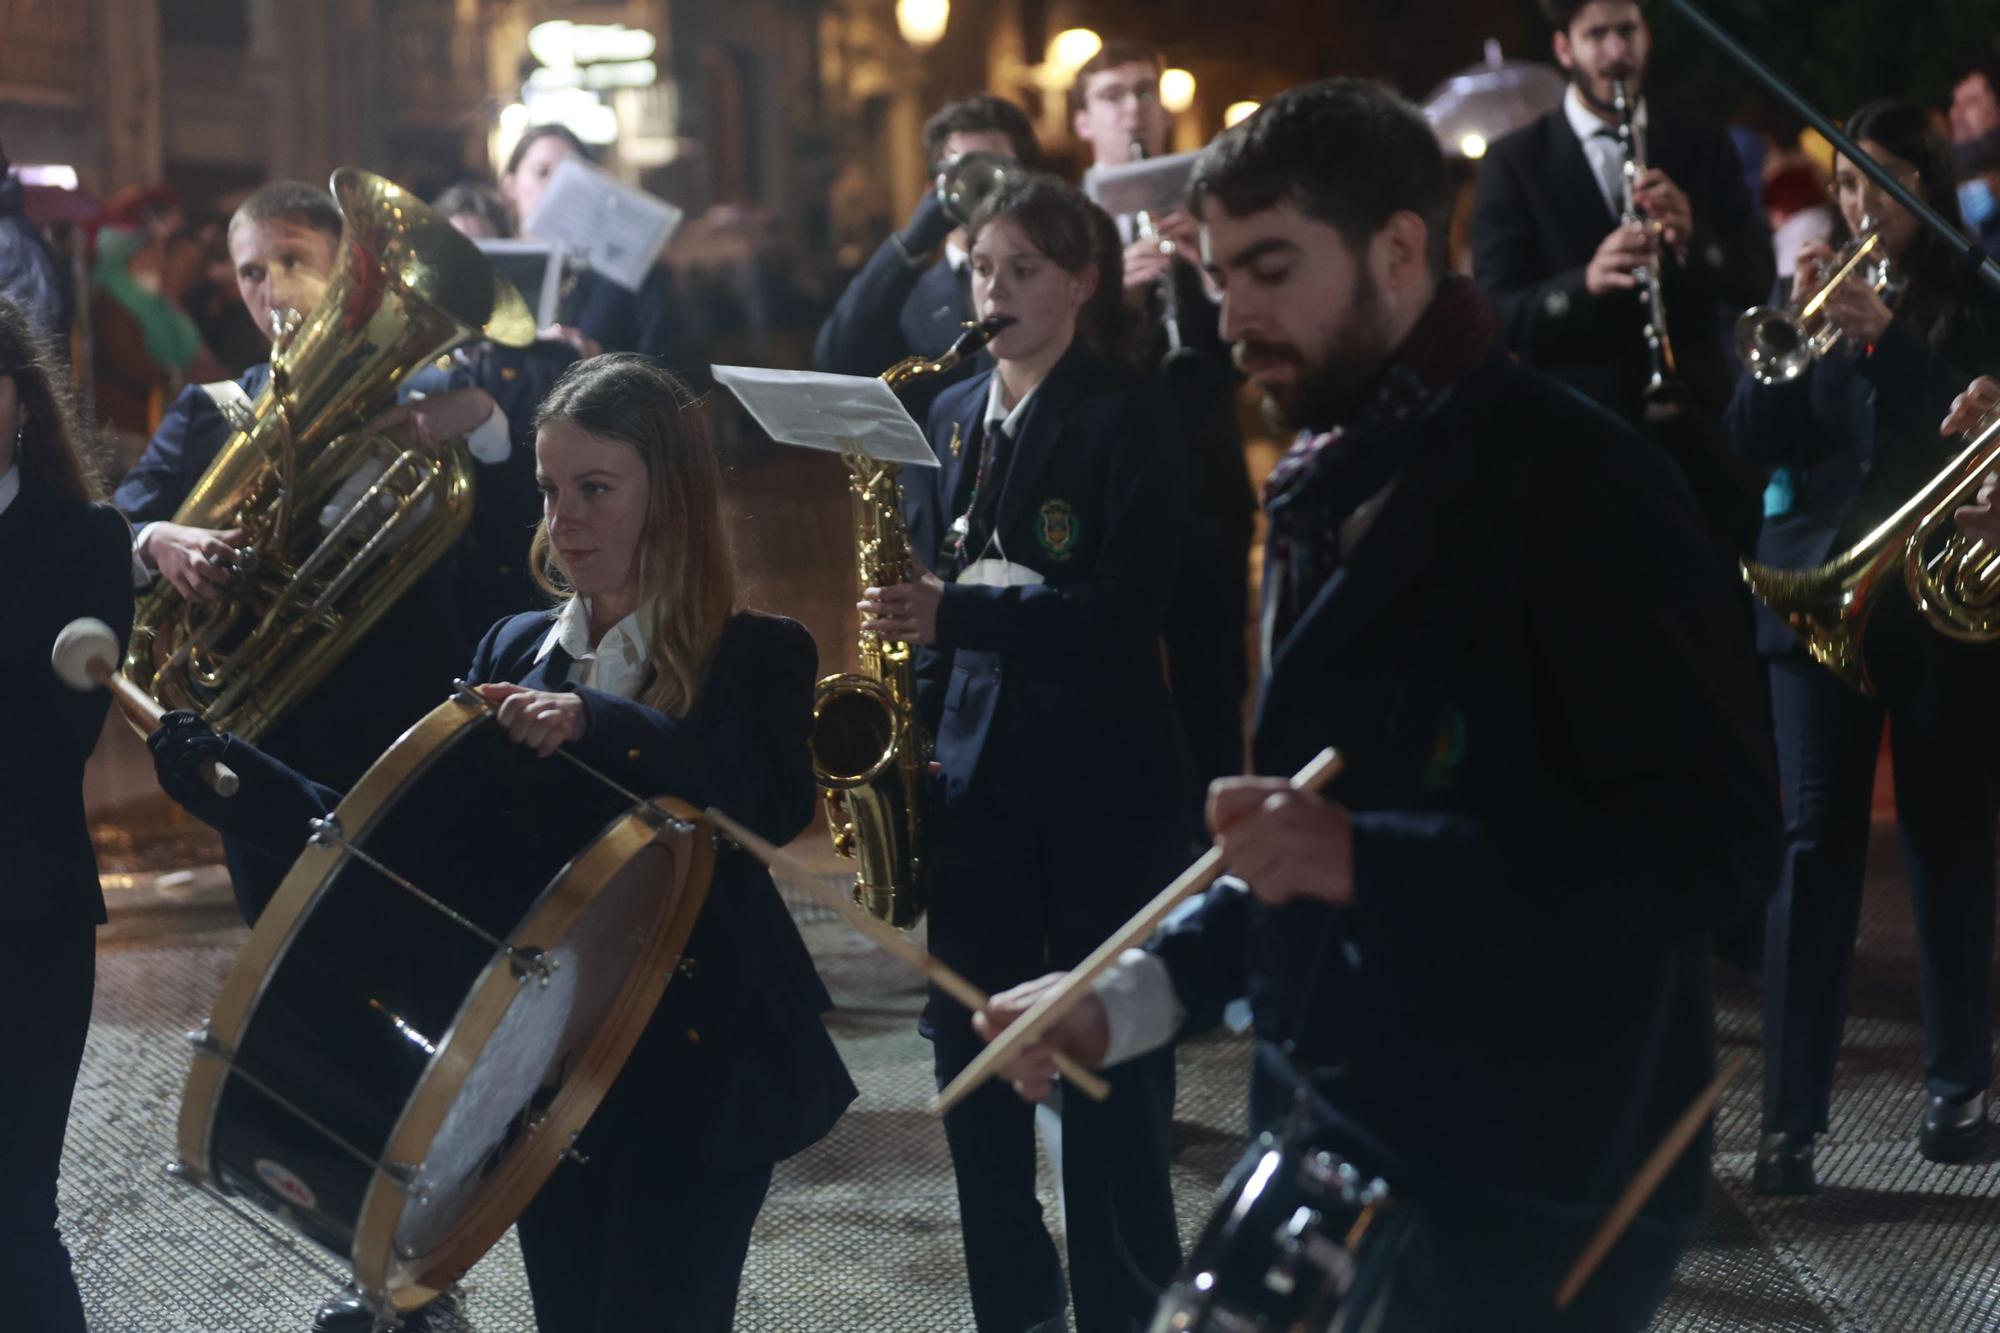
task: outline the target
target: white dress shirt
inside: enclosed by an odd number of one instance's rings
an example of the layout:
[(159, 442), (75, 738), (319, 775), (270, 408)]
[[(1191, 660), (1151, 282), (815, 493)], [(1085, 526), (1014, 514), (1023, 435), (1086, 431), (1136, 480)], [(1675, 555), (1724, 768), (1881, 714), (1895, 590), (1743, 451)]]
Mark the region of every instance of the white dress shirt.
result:
[(583, 598), (573, 596), (556, 612), (555, 623), (538, 648), (535, 661), (542, 662), (558, 645), (573, 661), (566, 681), (629, 699), (635, 698), (645, 678), (653, 620), (644, 606), (612, 625), (595, 646), (591, 645), (588, 604)]
[[(1565, 118), (1580, 141), (1607, 208), (1617, 218), (1622, 212), (1622, 168), (1624, 154), (1616, 136), (1616, 124), (1600, 119), (1584, 100), (1573, 83), (1567, 90), (1562, 104)], [(1647, 125), (1646, 103), (1642, 98), (1632, 112), (1634, 134), (1640, 146), (1644, 148)]]
[[(977, 553), (955, 581), (960, 584), (983, 586), (1032, 586), (1044, 582), (1042, 575), (1029, 566), (1017, 564), (1007, 559), (996, 521), (983, 551)], [(1031, 388), (1009, 409), (1004, 406), (1001, 378), (996, 369), (990, 380), (984, 416), (985, 439), (992, 440), (998, 432), (1005, 432), (1011, 442), (1017, 443), (1020, 426), (1035, 389)], [(984, 478), (985, 486), (997, 488), (1002, 484), (1003, 474)], [(958, 525), (968, 521), (969, 516), (961, 516), (953, 525), (954, 532), (963, 531)], [(997, 505), (997, 494), (990, 503)]]

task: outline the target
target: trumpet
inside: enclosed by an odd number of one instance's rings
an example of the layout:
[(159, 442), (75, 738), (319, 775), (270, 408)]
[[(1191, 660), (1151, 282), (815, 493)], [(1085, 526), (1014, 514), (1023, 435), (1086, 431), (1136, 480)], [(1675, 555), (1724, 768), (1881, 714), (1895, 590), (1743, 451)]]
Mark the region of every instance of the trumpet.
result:
[(1025, 173), (1017, 162), (995, 153), (976, 151), (962, 154), (947, 165), (938, 175), (936, 189), (946, 213), (961, 226), (967, 225), (980, 206), (1001, 189), (1024, 178)]
[(1741, 569), (1750, 591), (1783, 619), (1816, 660), (1862, 693), (1875, 693), (1863, 656), (1864, 637), (1878, 597), (1901, 566), (1902, 580), (1916, 608), (1939, 632), (1965, 643), (1986, 643), (2000, 638), (2000, 550), (1951, 527), (1956, 509), (1974, 499), (1987, 474), (2000, 465), (2000, 413), (1985, 418), (1948, 464), (1914, 495), (1851, 548), (1814, 568), (1788, 571), (1745, 561)]
[(1883, 249), (1876, 219), (1864, 215), (1856, 235), (1836, 256), (1833, 272), (1810, 297), (1785, 307), (1759, 306), (1749, 309), (1736, 322), (1733, 339), (1735, 354), (1745, 369), (1759, 384), (1769, 386), (1795, 381), (1811, 364), (1839, 343), (1845, 333), (1823, 308), (1833, 290), (1856, 274), (1876, 292), (1891, 299), (1897, 284), (1891, 263)]

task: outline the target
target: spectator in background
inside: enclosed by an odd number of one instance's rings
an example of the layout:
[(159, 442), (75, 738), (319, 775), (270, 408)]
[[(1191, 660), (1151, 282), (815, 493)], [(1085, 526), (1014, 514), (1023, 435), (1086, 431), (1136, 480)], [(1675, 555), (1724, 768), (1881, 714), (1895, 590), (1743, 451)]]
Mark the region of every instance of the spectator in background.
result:
[(7, 157), (4, 145), (0, 145), (0, 296), (17, 305), (36, 332), (48, 340), (65, 357), (74, 314), (73, 296), (63, 266), (34, 222), (25, 215), (25, 185)]
[(223, 365), (204, 347), (199, 329), (180, 304), (197, 276), (188, 245), (179, 244), (183, 215), (171, 191), (162, 186), (123, 190), (106, 205), (104, 224), (97, 235), (97, 259), (92, 272), (95, 408), (103, 422), (135, 445), (126, 456), (134, 459), (165, 408), (184, 383), (226, 379)]
[(1772, 232), (1778, 276), (1788, 279), (1795, 273), (1798, 252), (1807, 241), (1826, 241), (1834, 232), (1835, 220), (1821, 180), (1809, 164), (1799, 160), (1783, 166), (1763, 184), (1762, 197)]
[(1966, 227), (1990, 254), (2000, 250), (2000, 59), (1988, 58), (1965, 65), (1953, 85), (1949, 116), (1954, 163), (1958, 173), (1958, 198)]

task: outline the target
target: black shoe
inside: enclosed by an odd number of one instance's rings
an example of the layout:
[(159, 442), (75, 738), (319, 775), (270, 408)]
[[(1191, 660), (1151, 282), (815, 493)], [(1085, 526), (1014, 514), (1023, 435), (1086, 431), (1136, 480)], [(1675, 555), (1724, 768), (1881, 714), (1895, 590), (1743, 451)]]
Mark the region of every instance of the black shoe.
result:
[[(385, 1327), (354, 1285), (348, 1285), (321, 1304), (308, 1333), (375, 1333), (378, 1328)], [(458, 1307), (457, 1288), (453, 1286), (428, 1305), (399, 1315), (400, 1322), (386, 1326), (394, 1329), (396, 1333), (431, 1333), (433, 1313), (447, 1315)]]
[(1964, 1161), (1978, 1155), (1984, 1146), (1987, 1132), (1988, 1093), (1982, 1091), (1956, 1102), (1935, 1096), (1930, 1098), (1921, 1122), (1918, 1143), (1920, 1154), (1931, 1161), (1948, 1163)]
[(1753, 1191), (1758, 1195), (1779, 1197), (1811, 1195), (1817, 1191), (1813, 1164), (1814, 1135), (1786, 1132), (1766, 1133), (1761, 1140), (1753, 1171)]

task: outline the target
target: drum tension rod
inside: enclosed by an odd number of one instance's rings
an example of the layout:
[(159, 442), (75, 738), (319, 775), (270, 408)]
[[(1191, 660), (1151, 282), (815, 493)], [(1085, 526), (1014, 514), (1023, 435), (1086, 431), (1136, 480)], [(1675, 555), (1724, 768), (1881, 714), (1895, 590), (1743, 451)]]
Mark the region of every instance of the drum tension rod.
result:
[(365, 1152), (249, 1071), (215, 1037), (209, 1024), (205, 1023), (201, 1027), (187, 1033), (185, 1038), (202, 1054), (219, 1061), (236, 1077), (241, 1079), (294, 1118), (369, 1169), (394, 1175), (392, 1168)]
[[(664, 809), (647, 798), (641, 797), (576, 755), (565, 744), (554, 752), (601, 784), (611, 789), (633, 805), (655, 828), (684, 833), (691, 831), (694, 825)], [(462, 679), (454, 679), (454, 694), (463, 701), (488, 713), (496, 712), (493, 706)]]
[(336, 846), (447, 919), (507, 956), (517, 980), (524, 980), (531, 974), (537, 977), (541, 986), (548, 987), (560, 960), (549, 959), (538, 949), (517, 947), (499, 938), (394, 871), (347, 838), (335, 815), (309, 820), (310, 842), (316, 846)]
[(184, 1162), (174, 1161), (164, 1167), (165, 1174), (224, 1208), (257, 1233), (275, 1250), (292, 1256), (322, 1276), (340, 1284), (351, 1280), (351, 1274), (319, 1261), (317, 1247), (308, 1248), (299, 1244), (299, 1237), (274, 1225), (267, 1215), (245, 1207), (200, 1176)]

